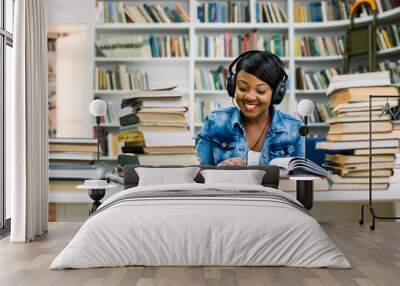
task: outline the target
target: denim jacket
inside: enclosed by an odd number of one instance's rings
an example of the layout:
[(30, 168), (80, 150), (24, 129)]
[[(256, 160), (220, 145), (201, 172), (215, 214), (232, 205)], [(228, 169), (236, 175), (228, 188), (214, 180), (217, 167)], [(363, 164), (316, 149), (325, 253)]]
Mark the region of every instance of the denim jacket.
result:
[[(234, 157), (241, 157), (245, 162), (247, 157), (248, 148), (246, 135), (241, 114), (237, 108), (233, 107), (229, 107), (209, 113), (205, 120), (204, 125), (196, 139), (196, 151), (201, 164), (217, 165), (223, 160)], [(278, 157), (304, 156), (304, 139), (299, 134), (299, 128), (302, 124), (302, 121), (293, 116), (273, 108), (272, 111), (272, 121), (265, 139), (263, 145), (259, 162), (259, 165), (268, 165), (271, 160)]]

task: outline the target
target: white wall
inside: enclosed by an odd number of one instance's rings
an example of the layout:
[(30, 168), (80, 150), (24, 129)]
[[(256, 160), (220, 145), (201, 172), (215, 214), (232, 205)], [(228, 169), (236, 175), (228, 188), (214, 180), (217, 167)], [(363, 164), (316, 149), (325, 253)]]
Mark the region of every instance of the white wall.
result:
[(86, 33), (70, 34), (64, 37), (58, 38), (56, 44), (56, 88), (57, 122), (57, 137), (82, 138), (92, 137), (91, 122), (88, 109), (89, 97), (86, 88), (88, 81), (86, 74), (86, 67), (88, 62), (86, 48)]
[[(72, 36), (67, 39), (61, 39), (57, 47), (63, 54), (63, 56), (57, 56), (57, 128), (60, 127), (57, 131), (59, 137), (92, 137), (92, 128), (93, 118), (89, 115), (88, 107), (92, 97), (93, 67), (94, 39), (93, 33), (94, 13), (94, 0), (48, 0), (48, 24), (51, 30), (55, 27), (57, 32), (70, 32)], [(84, 27), (78, 30), (86, 31), (86, 33), (76, 32), (76, 27)], [(74, 40), (76, 45), (71, 44)]]

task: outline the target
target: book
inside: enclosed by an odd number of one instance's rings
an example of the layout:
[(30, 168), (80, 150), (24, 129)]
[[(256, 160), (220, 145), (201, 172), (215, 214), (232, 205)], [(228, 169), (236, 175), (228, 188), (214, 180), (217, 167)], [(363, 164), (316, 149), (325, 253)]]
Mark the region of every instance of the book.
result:
[(69, 138), (55, 137), (53, 138), (49, 138), (48, 142), (50, 143), (48, 144), (97, 144), (97, 139), (93, 138)]
[[(330, 178), (331, 178), (332, 182), (338, 184), (369, 184), (369, 177), (342, 177), (335, 174), (332, 174)], [(372, 183), (377, 184), (386, 184), (390, 183), (390, 177), (388, 176), (386, 177), (372, 177)]]
[(103, 177), (105, 173), (105, 169), (104, 166), (96, 165), (72, 165), (74, 166), (68, 165), (55, 165), (51, 164), (49, 168), (49, 178), (52, 179), (58, 178), (63, 179), (98, 179)]
[[(376, 86), (375, 81), (372, 81), (373, 86), (370, 79), (370, 85), (366, 87), (358, 87), (344, 88), (336, 92), (332, 93), (329, 99), (329, 103), (332, 108), (340, 104), (355, 102), (368, 102), (369, 98), (369, 95), (380, 96), (384, 97), (389, 95), (394, 96), (399, 95), (398, 88), (393, 86)], [(376, 98), (372, 100), (378, 100), (382, 101), (382, 99)], [(390, 82), (387, 84), (390, 85)], [(390, 81), (390, 77), (388, 80)]]
[[(375, 155), (382, 154), (395, 154), (400, 153), (400, 148), (397, 147), (393, 148), (373, 148), (371, 154)], [(352, 151), (352, 154), (357, 155), (369, 155), (369, 149), (356, 149)]]
[[(352, 164), (365, 163), (369, 162), (370, 157), (365, 155), (357, 156), (352, 155), (334, 154), (325, 154), (325, 158), (329, 161), (334, 162), (341, 164)], [(396, 158), (395, 157), (394, 155), (390, 154), (388, 155), (372, 155), (372, 162), (394, 162)]]
[[(331, 185), (330, 186), (330, 191), (347, 190), (351, 191), (352, 190), (368, 190), (369, 188), (369, 184), (357, 184), (359, 183), (345, 184), (335, 183)], [(375, 190), (385, 190), (389, 188), (389, 184), (385, 184), (373, 183), (372, 185), (372, 189)]]
[(190, 153), (194, 153), (194, 149), (193, 146), (155, 146), (149, 147), (145, 146), (144, 148), (143, 146), (143, 153), (150, 154), (163, 154)]
[(155, 101), (159, 104), (163, 101), (170, 101), (174, 102), (174, 104), (178, 102), (182, 96), (182, 93), (176, 91), (170, 90), (172, 91), (137, 91), (130, 93), (129, 94), (129, 98), (124, 98), (121, 102), (121, 109), (129, 106), (133, 106), (136, 104), (144, 104), (142, 103), (137, 103), (140, 102), (149, 101), (149, 102), (154, 100)]
[[(356, 178), (363, 177), (369, 177), (369, 170), (365, 171), (361, 171), (351, 170), (345, 173), (341, 174), (340, 175), (344, 177), (358, 177)], [(385, 169), (383, 170), (372, 170), (372, 176), (375, 177), (388, 177), (392, 176), (393, 172), (393, 170), (391, 169)]]
[[(350, 171), (358, 171), (369, 170), (369, 163), (359, 163), (353, 164), (343, 163), (345, 164), (329, 161), (327, 161), (326, 166), (327, 167), (331, 169), (334, 169), (341, 172), (342, 173), (346, 173)], [(373, 162), (372, 167), (373, 170), (390, 169), (394, 169), (395, 165), (394, 161), (390, 162)]]
[(277, 158), (273, 159), (270, 161), (270, 165), (274, 165), (287, 170), (289, 171), (289, 174), (294, 174), (298, 173), (313, 174), (319, 176), (328, 176), (328, 171), (318, 165), (309, 159), (305, 160), (305, 158), (301, 157), (288, 157), (284, 158)]
[[(370, 128), (370, 126), (369, 122), (350, 122), (348, 123), (335, 123), (330, 125), (329, 128), (328, 134), (347, 134), (364, 133), (369, 132)], [(392, 130), (392, 122), (390, 121), (382, 121), (380, 122), (373, 122), (372, 125), (371, 131), (376, 132), (391, 132)]]
[[(346, 150), (350, 149), (351, 150), (356, 148), (359, 149), (365, 149), (369, 148), (369, 141), (367, 140), (363, 140), (361, 141), (355, 141), (331, 142), (327, 141), (317, 142), (316, 145), (316, 149), (333, 150)], [(372, 140), (372, 148), (388, 148), (399, 147), (399, 140), (395, 139), (390, 139), (388, 140)]]
[[(351, 123), (356, 122), (363, 122), (367, 121), (368, 122), (370, 121), (370, 117), (368, 115), (366, 116), (348, 116), (331, 118), (327, 120), (327, 123), (331, 124), (336, 123), (343, 123), (347, 122)], [(386, 114), (380, 117), (379, 116), (373, 116), (371, 119), (372, 122), (379, 121), (386, 121), (390, 120), (390, 116)]]
[(68, 160), (89, 161), (93, 161), (97, 159), (97, 153), (87, 152), (50, 152), (49, 155), (49, 160)]
[(117, 161), (120, 166), (131, 165), (139, 165), (139, 161), (137, 156), (135, 155), (137, 154), (122, 154), (118, 155)]
[(49, 145), (49, 152), (89, 152), (96, 153), (97, 151), (97, 144), (65, 144), (53, 143)]
[(154, 123), (161, 122), (167, 123), (171, 122), (175, 123), (176, 122), (182, 122), (182, 123), (186, 122), (186, 118), (184, 113), (180, 112), (171, 112), (167, 113), (161, 112), (147, 112), (140, 111), (136, 112), (136, 114), (140, 122)]
[[(343, 134), (330, 134), (328, 133), (327, 137), (326, 137), (328, 141), (352, 141), (365, 140), (369, 140), (370, 136), (370, 134), (368, 133), (363, 133)], [(400, 131), (391, 131), (393, 132), (379, 133), (374, 133), (376, 132), (371, 133), (371, 135), (372, 140), (373, 140), (395, 139), (400, 138)]]
[[(347, 112), (362, 111), (369, 112), (370, 108), (370, 104), (369, 101), (363, 101), (359, 102), (356, 102), (339, 104), (335, 106), (332, 110), (334, 112)], [(371, 101), (371, 110), (381, 110), (387, 103), (392, 107), (394, 107), (398, 105), (399, 99), (389, 98), (387, 99), (380, 100), (378, 99)]]
[(166, 133), (154, 132), (147, 132), (142, 135), (144, 135), (145, 147), (164, 147), (187, 146), (194, 146), (194, 141), (191, 136), (189, 132), (174, 132), (168, 133), (168, 136), (166, 136)]
[(390, 77), (390, 73), (387, 71), (380, 71), (378, 72), (371, 72), (359, 74), (353, 74), (337, 75), (333, 76), (327, 90), (327, 95), (330, 95), (341, 89), (350, 88), (372, 87), (387, 86), (391, 84)]
[(171, 125), (153, 124), (155, 125), (147, 124), (131, 124), (133, 125), (121, 126), (120, 128), (120, 132), (126, 132), (124, 131), (133, 132), (139, 132), (137, 131), (144, 132), (187, 132), (188, 128), (186, 124), (178, 125)]
[(49, 192), (63, 192), (78, 191), (80, 190), (76, 189), (77, 186), (84, 183), (84, 181), (82, 180), (56, 180), (50, 179), (49, 182), (48, 186), (49, 188)]

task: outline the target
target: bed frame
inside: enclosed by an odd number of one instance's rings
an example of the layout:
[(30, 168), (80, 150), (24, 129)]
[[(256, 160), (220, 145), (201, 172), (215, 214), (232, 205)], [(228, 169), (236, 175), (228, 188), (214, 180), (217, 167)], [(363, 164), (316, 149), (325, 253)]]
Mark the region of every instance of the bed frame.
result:
[[(238, 166), (222, 166), (200, 165), (196, 165), (196, 167), (200, 167), (202, 170), (207, 169), (237, 170), (254, 169), (258, 170), (262, 170), (266, 172), (262, 180), (262, 185), (267, 187), (278, 188), (279, 186), (279, 181), (280, 177), (279, 172), (279, 168), (276, 166), (248, 166), (244, 167)], [(140, 166), (136, 165), (125, 165), (124, 168), (124, 182), (123, 180), (124, 189), (135, 187), (138, 185), (139, 177), (134, 169)], [(142, 165), (141, 167), (165, 168), (168, 167), (185, 167), (180, 165), (156, 166)], [(204, 183), (204, 178), (199, 172), (194, 179), (198, 183)]]
[[(262, 185), (266, 187), (276, 188), (277, 189), (279, 188), (280, 174), (279, 167), (273, 165), (265, 166), (223, 166), (201, 165), (192, 165), (204, 169), (240, 170), (252, 169), (261, 170), (266, 172), (262, 180)], [(306, 209), (310, 210), (313, 206), (314, 197), (313, 192), (313, 181), (298, 181), (296, 191), (296, 198)], [(124, 176), (123, 183), (124, 189), (135, 187), (138, 185), (139, 177), (134, 169), (140, 165), (125, 165), (124, 168)], [(186, 167), (181, 165), (166, 165), (162, 166), (144, 165), (139, 166), (142, 167), (162, 168), (169, 167)], [(199, 172), (194, 179), (198, 183), (204, 183), (204, 178)]]

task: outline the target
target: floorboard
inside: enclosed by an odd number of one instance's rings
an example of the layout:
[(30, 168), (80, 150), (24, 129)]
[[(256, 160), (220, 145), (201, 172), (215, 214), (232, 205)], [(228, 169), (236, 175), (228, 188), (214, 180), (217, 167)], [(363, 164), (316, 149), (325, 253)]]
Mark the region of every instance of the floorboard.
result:
[(49, 223), (49, 230), (47, 234), (31, 243), (10, 243), (8, 238), (0, 240), (0, 285), (5, 286), (30, 285), (28, 286), (45, 285), (69, 286), (76, 285), (124, 285), (147, 286), (179, 286), (183, 285), (206, 286), (226, 285), (231, 286), (297, 285), (301, 286), (338, 285), (354, 286), (359, 285), (369, 285), (383, 286), (400, 285), (399, 279), (400, 267), (400, 223), (390, 222), (380, 222), (374, 232), (370, 231), (368, 225), (360, 226), (355, 222), (336, 222), (321, 224), (330, 237), (339, 247), (352, 264), (353, 269), (315, 269), (280, 267), (133, 267), (108, 268), (77, 270), (56, 270), (50, 271), (48, 267), (57, 254), (64, 248), (80, 227), (82, 223)]

